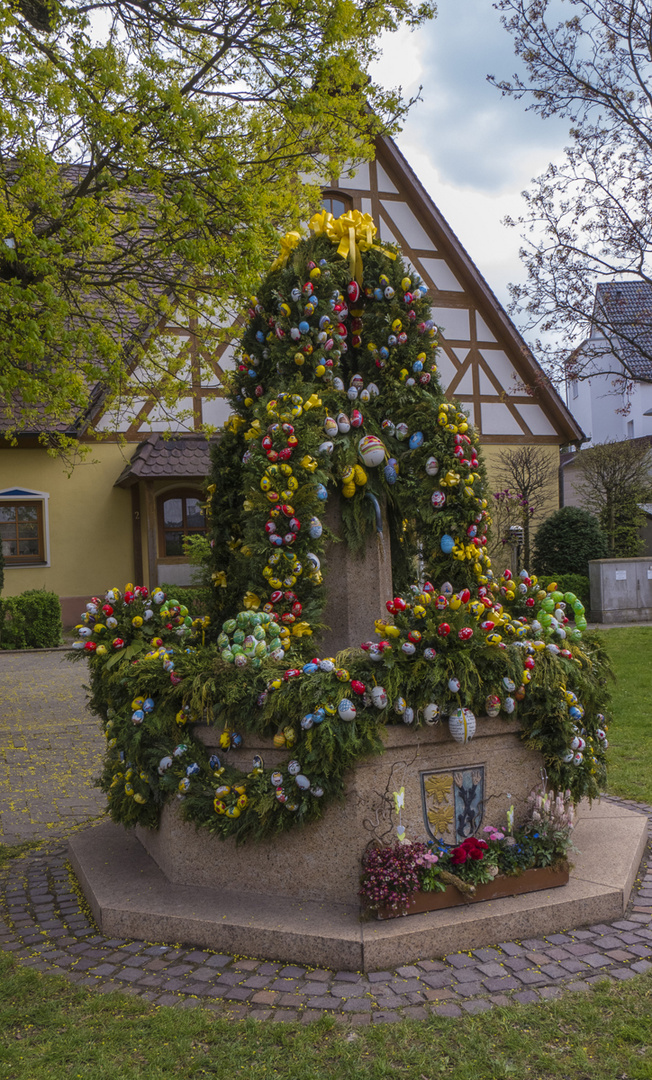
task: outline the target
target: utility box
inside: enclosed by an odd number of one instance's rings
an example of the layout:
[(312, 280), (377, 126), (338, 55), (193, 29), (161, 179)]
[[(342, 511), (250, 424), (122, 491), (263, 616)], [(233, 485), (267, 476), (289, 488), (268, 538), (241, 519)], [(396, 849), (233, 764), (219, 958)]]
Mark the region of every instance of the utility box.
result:
[(632, 623), (652, 621), (652, 558), (641, 558), (602, 559), (589, 561), (590, 597), (590, 620), (603, 623), (630, 622)]

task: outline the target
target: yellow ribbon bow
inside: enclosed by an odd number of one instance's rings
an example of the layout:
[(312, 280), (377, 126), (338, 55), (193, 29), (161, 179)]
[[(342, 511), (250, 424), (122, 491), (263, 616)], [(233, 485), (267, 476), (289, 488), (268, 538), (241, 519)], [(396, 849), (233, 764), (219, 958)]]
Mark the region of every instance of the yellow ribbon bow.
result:
[(255, 610), (259, 608), (261, 603), (260, 599), (256, 594), (249, 590), (245, 595), (243, 601), (244, 607), (247, 609), (253, 609)]
[(370, 213), (363, 214), (358, 210), (350, 210), (336, 219), (330, 212), (324, 210), (314, 215), (309, 224), (310, 230), (316, 235), (326, 234), (338, 247), (338, 254), (344, 258), (348, 258), (351, 277), (362, 285), (363, 277), (362, 253), (372, 248), (381, 251), (390, 258), (395, 259), (396, 254), (373, 243), (377, 230)]
[(279, 255), (272, 264), (270, 269), (273, 271), (285, 266), (291, 253), (294, 249), (301, 241), (301, 235), (295, 231), (290, 231), (281, 238), (280, 244), (281, 250)]

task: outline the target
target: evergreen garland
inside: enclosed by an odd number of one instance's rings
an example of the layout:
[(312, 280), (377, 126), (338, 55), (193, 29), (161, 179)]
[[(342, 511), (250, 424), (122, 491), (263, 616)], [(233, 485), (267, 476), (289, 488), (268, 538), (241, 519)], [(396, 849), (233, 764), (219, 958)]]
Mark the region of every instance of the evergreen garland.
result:
[[(458, 404), (446, 401), (436, 373), (437, 333), (422, 285), (393, 246), (374, 246), (371, 220), (355, 212), (336, 220), (324, 212), (311, 221), (311, 238), (285, 237), (283, 253), (252, 300), (238, 368), (230, 380), (231, 417), (213, 454), (207, 493), (214, 592), (210, 618), (193, 620), (176, 600), (131, 587), (93, 600), (81, 624), (77, 655), (90, 655), (92, 704), (106, 726), (107, 750), (100, 786), (107, 792), (111, 816), (124, 824), (156, 825), (164, 802), (177, 796), (186, 818), (223, 837), (260, 839), (320, 816), (326, 803), (343, 794), (345, 772), (362, 756), (381, 751), (385, 723), (436, 723), (449, 716), (465, 725), (487, 713), (518, 716), (525, 744), (541, 751), (553, 786), (593, 798), (605, 784), (607, 658), (586, 630), (583, 606), (573, 594), (541, 589), (535, 577), (494, 576), (486, 549), (487, 511), (484, 468), (476, 435)], [(389, 525), (395, 598), (373, 629), (379, 637), (327, 659), (314, 657), (313, 635), (321, 628), (326, 596), (321, 566), (329, 533), (319, 518), (327, 499), (340, 499), (345, 542), (355, 551), (376, 540), (384, 506)], [(289, 754), (284, 764), (272, 770), (256, 759), (247, 775), (230, 764), (228, 752), (250, 734), (269, 736)], [(192, 728), (197, 722), (219, 724), (221, 753), (210, 755)]]

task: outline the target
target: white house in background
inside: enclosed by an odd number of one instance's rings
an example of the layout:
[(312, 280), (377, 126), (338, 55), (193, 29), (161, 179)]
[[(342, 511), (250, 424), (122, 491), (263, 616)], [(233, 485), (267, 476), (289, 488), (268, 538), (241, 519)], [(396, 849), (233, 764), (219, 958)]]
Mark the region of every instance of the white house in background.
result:
[[(652, 286), (644, 282), (620, 282), (597, 285), (594, 309), (594, 325), (591, 335), (577, 350), (578, 366), (592, 373), (589, 378), (567, 380), (566, 392), (568, 409), (588, 437), (585, 446), (614, 440), (618, 441), (652, 435), (652, 362), (641, 350), (652, 356)], [(602, 332), (603, 325), (614, 330)]]

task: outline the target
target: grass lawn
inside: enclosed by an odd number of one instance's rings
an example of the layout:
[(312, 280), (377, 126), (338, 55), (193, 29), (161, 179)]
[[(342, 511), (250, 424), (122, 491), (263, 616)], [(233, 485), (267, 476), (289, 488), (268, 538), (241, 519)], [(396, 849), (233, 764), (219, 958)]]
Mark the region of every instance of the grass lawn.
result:
[(230, 1080), (396, 1080), (397, 1076), (415, 1080), (616, 1080), (648, 1080), (652, 1074), (652, 977), (644, 974), (616, 987), (600, 984), (593, 991), (573, 994), (541, 1006), (515, 1006), (461, 1019), (436, 1018), (348, 1030), (327, 1017), (311, 1025), (225, 1021), (209, 1010), (156, 1009), (137, 998), (117, 994), (105, 995), (72, 987), (64, 979), (14, 967), (10, 958), (0, 958), (0, 1074), (4, 1080), (157, 1080), (163, 1078)]
[(613, 628), (602, 633), (618, 679), (613, 689), (612, 713), (614, 721), (609, 731), (609, 793), (652, 804), (652, 740), (651, 736), (652, 694), (652, 627)]

